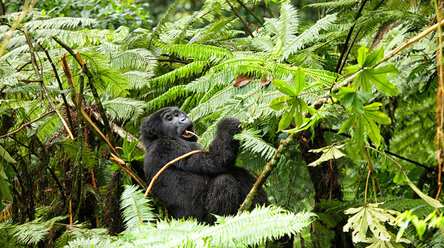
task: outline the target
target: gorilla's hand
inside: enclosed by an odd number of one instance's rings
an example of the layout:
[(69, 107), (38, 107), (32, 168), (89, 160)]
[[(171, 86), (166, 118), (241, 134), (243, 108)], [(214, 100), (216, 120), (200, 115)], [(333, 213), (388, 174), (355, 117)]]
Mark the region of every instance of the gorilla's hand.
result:
[(220, 123), (218, 125), (217, 132), (217, 136), (225, 136), (227, 135), (232, 137), (233, 136), (238, 133), (239, 133), (240, 129), (241, 122), (237, 119), (233, 118), (227, 118), (220, 121)]

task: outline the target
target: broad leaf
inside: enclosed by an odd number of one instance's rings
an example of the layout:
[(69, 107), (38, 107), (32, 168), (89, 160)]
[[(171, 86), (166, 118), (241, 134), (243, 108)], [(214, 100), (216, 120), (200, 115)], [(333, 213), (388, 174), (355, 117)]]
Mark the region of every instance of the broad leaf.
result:
[(281, 131), (286, 128), (290, 125), (292, 120), (295, 113), (295, 106), (290, 107), (292, 108), (287, 108), (284, 113), (284, 114), (281, 119), (278, 126), (278, 130), (277, 132)]
[(296, 97), (298, 93), (295, 89), (295, 88), (291, 86), (291, 85), (284, 81), (279, 79), (273, 79), (273, 83), (276, 89), (280, 91), (280, 92), (289, 96)]
[(294, 80), (296, 95), (300, 93), (303, 89), (305, 85), (305, 75), (301, 68), (299, 67), (294, 74), (295, 80)]
[[(17, 163), (9, 154), (0, 144), (0, 158), (1, 158), (5, 159), (7, 162), (12, 163)], [(1, 162), (1, 159), (0, 160)]]
[(271, 108), (278, 111), (283, 109), (283, 108), (287, 106), (287, 102), (289, 99), (289, 97), (285, 96), (281, 96), (277, 98), (273, 99), (269, 106)]
[(362, 69), (363, 66), (364, 68), (365, 61), (367, 57), (367, 53), (369, 49), (364, 46), (363, 46), (358, 49), (358, 59), (357, 57), (358, 62)]
[(316, 166), (322, 163), (333, 159), (337, 159), (346, 155), (339, 150), (339, 149), (343, 147), (345, 145), (339, 145), (337, 146), (329, 146), (318, 149), (309, 150), (310, 152), (317, 153), (321, 152), (323, 153), (320, 158), (313, 162), (308, 165), (309, 166)]

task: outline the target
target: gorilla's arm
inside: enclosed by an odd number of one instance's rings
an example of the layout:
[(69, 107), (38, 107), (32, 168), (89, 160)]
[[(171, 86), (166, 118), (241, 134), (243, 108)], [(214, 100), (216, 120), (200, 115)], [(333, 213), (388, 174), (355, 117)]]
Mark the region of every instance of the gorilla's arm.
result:
[[(240, 121), (236, 119), (231, 118), (223, 120), (219, 123), (215, 137), (211, 144), (208, 152), (202, 152), (194, 154), (189, 157), (177, 162), (175, 166), (183, 170), (199, 174), (203, 174), (212, 176), (227, 172), (227, 168), (234, 166), (239, 146), (239, 142), (233, 139), (234, 135), (239, 132)], [(184, 144), (171, 144), (174, 149), (179, 153), (177, 157), (193, 150), (197, 150), (201, 149), (197, 143), (178, 140), (176, 141), (179, 142), (187, 143), (188, 149), (181, 151), (177, 151), (178, 148), (184, 146)]]

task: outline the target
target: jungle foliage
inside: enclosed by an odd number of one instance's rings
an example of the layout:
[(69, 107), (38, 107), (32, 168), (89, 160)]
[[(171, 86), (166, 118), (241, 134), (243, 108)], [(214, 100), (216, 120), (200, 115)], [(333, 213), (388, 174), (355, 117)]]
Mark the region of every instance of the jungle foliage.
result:
[[(444, 121), (442, 61), (442, 2), (400, 0), (272, 1), (215, 0), (195, 1), (176, 0), (160, 11), (141, 1), (110, 1), (81, 0), (67, 1), (0, 1), (0, 238), (5, 247), (30, 246), (116, 247), (151, 246), (166, 247), (273, 246), (272, 241), (290, 233), (294, 247), (442, 247), (444, 243), (442, 172)], [(273, 205), (246, 212), (255, 191), (245, 200), (236, 216), (219, 217), (215, 226), (202, 225), (193, 220), (173, 220), (154, 196), (144, 197), (137, 187), (146, 188), (142, 171), (143, 147), (139, 142), (139, 124), (142, 118), (164, 106), (179, 106), (195, 123), (200, 142), (206, 146), (212, 139), (218, 122), (229, 116), (242, 121), (242, 132), (235, 137), (241, 141), (241, 151), (237, 164), (261, 176), (256, 185), (265, 188)]]

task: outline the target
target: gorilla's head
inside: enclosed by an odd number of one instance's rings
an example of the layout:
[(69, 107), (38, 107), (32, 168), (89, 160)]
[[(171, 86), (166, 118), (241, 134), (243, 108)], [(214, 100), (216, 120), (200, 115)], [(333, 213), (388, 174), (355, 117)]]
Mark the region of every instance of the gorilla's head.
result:
[(186, 140), (191, 141), (196, 141), (197, 138), (192, 134), (188, 133), (190, 132), (194, 133), (192, 121), (188, 118), (186, 114), (177, 107), (166, 107), (159, 110), (147, 117), (142, 121), (140, 129), (141, 131), (141, 137), (146, 146), (147, 145), (154, 140), (166, 136), (178, 136)]

